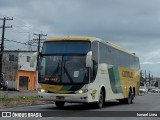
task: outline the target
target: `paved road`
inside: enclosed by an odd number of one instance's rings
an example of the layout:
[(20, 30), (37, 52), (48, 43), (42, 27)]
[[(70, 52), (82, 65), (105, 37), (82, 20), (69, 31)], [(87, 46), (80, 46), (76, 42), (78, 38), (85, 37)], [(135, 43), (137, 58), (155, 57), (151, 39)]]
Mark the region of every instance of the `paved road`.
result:
[[(93, 115), (89, 115), (90, 117), (63, 117), (64, 115), (69, 114), (72, 116), (73, 113), (73, 115), (77, 114), (79, 116), (83, 115), (89, 112), (94, 115), (96, 114), (96, 111), (99, 111), (99, 113), (106, 111), (142, 111), (160, 111), (160, 94), (146, 94), (148, 95), (139, 96), (135, 99), (133, 104), (129, 105), (121, 104), (119, 102), (115, 101), (111, 101), (106, 103), (103, 109), (96, 109), (92, 106), (91, 105), (77, 104), (66, 104), (64, 108), (62, 109), (57, 109), (54, 104), (41, 105), (35, 106), (30, 106), (22, 107), (10, 108), (0, 109), (0, 111), (32, 111), (39, 112), (37, 111), (49, 112), (50, 114), (54, 114), (55, 112), (55, 111), (59, 113), (56, 113), (55, 117), (51, 117), (49, 118), (45, 117), (39, 118), (31, 118), (29, 119), (32, 120), (38, 119), (43, 120), (48, 120), (46, 119), (53, 120), (53, 119), (58, 120), (80, 120), (84, 119), (91, 120), (89, 119), (95, 120), (99, 119), (104, 120), (108, 119), (111, 120), (129, 120), (127, 119), (134, 120), (155, 120), (160, 119), (160, 116), (159, 118), (155, 117), (106, 117), (91, 117)], [(11, 118), (0, 118), (0, 120), (11, 120)], [(22, 119), (22, 118), (14, 118), (15, 120), (19, 120)], [(114, 115), (114, 113), (116, 114), (118, 112), (113, 112)], [(30, 118), (23, 118), (24, 119), (28, 119)], [(126, 113), (129, 114), (128, 112)], [(148, 112), (144, 112), (146, 113)]]

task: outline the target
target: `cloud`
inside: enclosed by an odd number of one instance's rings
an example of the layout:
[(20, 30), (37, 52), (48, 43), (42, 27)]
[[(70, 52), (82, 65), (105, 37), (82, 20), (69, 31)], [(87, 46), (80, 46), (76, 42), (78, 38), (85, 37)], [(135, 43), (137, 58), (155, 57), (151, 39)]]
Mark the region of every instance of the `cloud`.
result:
[(142, 62), (141, 65), (149, 65), (156, 64), (154, 62)]
[[(48, 35), (47, 37), (65, 36), (74, 35), (91, 36), (101, 38), (106, 41), (110, 41), (120, 46), (126, 50), (131, 52), (135, 52), (139, 56), (142, 67), (144, 69), (155, 71), (156, 74), (160, 76), (156, 71), (158, 70), (158, 64), (160, 57), (160, 51), (159, 47), (160, 41), (160, 33), (159, 35), (160, 27), (160, 6), (159, 8), (160, 1), (158, 0), (150, 1), (152, 0), (133, 0), (135, 1), (127, 0), (100, 0), (102, 1), (94, 0), (45, 0), (26, 0), (28, 1), (16, 0), (10, 1), (4, 0), (0, 0), (0, 17), (9, 16), (7, 17), (12, 17), (15, 19), (12, 21), (7, 21), (5, 25), (13, 25), (13, 29), (6, 29), (5, 37), (8, 39), (12, 39), (23, 42), (28, 42), (28, 32), (30, 32), (30, 38), (33, 39), (33, 33), (43, 33)], [(16, 49), (20, 46), (12, 43), (6, 42), (5, 44), (6, 48), (10, 49), (11, 48)], [(2, 21), (0, 21), (0, 25), (2, 25)], [(146, 66), (149, 65), (150, 67)]]

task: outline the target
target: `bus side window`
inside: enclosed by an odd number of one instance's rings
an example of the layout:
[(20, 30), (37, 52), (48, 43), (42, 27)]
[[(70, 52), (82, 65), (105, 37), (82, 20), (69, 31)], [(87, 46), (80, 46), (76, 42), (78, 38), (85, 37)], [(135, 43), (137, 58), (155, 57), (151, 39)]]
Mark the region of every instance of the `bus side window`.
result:
[(90, 82), (93, 82), (95, 79), (97, 74), (98, 64), (98, 42), (96, 41), (92, 43), (92, 47), (91, 47), (93, 54), (92, 58), (93, 56), (92, 61), (93, 59), (93, 66), (89, 69), (91, 69), (90, 74), (91, 75)]
[(94, 80), (97, 74), (98, 67), (98, 63), (95, 61), (93, 61), (93, 76)]
[(91, 68), (91, 81), (89, 82), (93, 82), (95, 79), (97, 74), (98, 64), (97, 62), (93, 60), (93, 66)]

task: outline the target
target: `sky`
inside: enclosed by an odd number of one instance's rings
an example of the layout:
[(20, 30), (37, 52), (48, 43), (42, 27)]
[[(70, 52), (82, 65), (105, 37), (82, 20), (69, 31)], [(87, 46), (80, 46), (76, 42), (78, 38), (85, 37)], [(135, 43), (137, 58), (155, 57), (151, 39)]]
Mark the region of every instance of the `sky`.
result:
[[(77, 35), (80, 36), (88, 36), (100, 38), (106, 41), (110, 41), (120, 46), (126, 50), (133, 53), (134, 52), (139, 57), (140, 61), (141, 70), (149, 72), (156, 77), (160, 77), (160, 6), (160, 0), (0, 0), (0, 18), (6, 17), (13, 18), (13, 20), (6, 20), (6, 26), (11, 26), (12, 24), (13, 28), (6, 28), (5, 35), (6, 40), (12, 40), (21, 42), (26, 43), (30, 39), (36, 38), (38, 37), (32, 34), (36, 33), (40, 33), (47, 34), (47, 37), (42, 37), (45, 38)], [(5, 49), (29, 49), (29, 46), (7, 41), (5, 41)], [(2, 19), (0, 22), (0, 26), (3, 24)], [(1, 29), (0, 32), (1, 35)]]

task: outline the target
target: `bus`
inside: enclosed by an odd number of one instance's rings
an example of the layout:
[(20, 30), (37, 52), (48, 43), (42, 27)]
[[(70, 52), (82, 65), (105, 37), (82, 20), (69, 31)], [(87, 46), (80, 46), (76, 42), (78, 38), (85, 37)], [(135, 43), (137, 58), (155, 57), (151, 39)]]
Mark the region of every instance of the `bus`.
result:
[[(45, 41), (42, 48), (41, 53), (39, 53), (40, 58), (38, 66), (38, 85), (39, 83), (38, 93), (40, 100), (54, 101), (56, 106), (59, 108), (62, 108), (66, 102), (73, 103), (93, 103), (98, 108), (102, 108), (105, 102), (109, 100), (118, 100), (123, 103), (130, 104), (132, 103), (134, 98), (139, 94), (140, 76), (140, 70), (139, 59), (134, 53), (130, 53), (124, 50), (118, 46), (110, 42), (107, 42), (98, 38), (91, 37), (75, 36), (69, 36), (71, 37), (66, 37), (52, 38)], [(34, 59), (31, 59), (32, 66), (33, 66)]]

